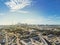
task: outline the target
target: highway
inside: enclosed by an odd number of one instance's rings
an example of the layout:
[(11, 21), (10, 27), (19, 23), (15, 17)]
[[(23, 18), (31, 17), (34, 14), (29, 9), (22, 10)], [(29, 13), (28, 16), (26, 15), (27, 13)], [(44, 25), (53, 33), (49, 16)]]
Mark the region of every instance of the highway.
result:
[(7, 45), (13, 43), (13, 42), (15, 38), (10, 42), (8, 42), (8, 35), (14, 35), (16, 38), (16, 43), (17, 45), (21, 45), (19, 42), (20, 38), (17, 37), (19, 37), (18, 34), (16, 34), (10, 33), (12, 34), (5, 32), (5, 37), (6, 41), (5, 45)]
[(39, 36), (44, 45), (48, 45), (48, 44), (44, 39), (40, 33)]
[[(8, 42), (8, 37), (9, 33), (5, 32), (6, 44), (4, 45), (7, 45), (11, 43), (13, 43), (14, 39), (10, 42)], [(17, 37), (19, 37), (17, 33), (15, 34), (11, 33), (12, 36), (13, 34), (16, 38), (16, 43), (17, 45), (21, 45), (19, 42), (20, 38)], [(48, 44), (44, 38), (43, 38), (41, 34), (39, 34), (39, 37), (43, 43), (43, 45), (48, 45)]]

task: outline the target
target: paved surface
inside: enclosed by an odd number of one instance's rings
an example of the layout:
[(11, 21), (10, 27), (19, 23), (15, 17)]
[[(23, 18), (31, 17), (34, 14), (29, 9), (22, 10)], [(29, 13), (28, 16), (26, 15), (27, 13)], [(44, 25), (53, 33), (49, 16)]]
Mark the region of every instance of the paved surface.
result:
[[(19, 42), (20, 39), (18, 38), (18, 34), (14, 34), (12, 32), (12, 36), (13, 35), (16, 37), (16, 43), (17, 45), (21, 45)], [(40, 33), (39, 36), (44, 45), (48, 45), (48, 44), (41, 35)], [(4, 45), (8, 45), (8, 33), (6, 32), (5, 32), (6, 44)], [(9, 43), (10, 44), (11, 42), (12, 44), (14, 39)], [(37, 45), (36, 43), (35, 45)]]
[(48, 45), (48, 44), (41, 35), (40, 33), (39, 36), (42, 41), (44, 45)]
[[(11, 43), (13, 43), (14, 38), (11, 42), (8, 42), (8, 37), (9, 33), (5, 32), (5, 35), (6, 41), (5, 45), (7, 45)], [(13, 34), (13, 33), (10, 35), (14, 35), (17, 39), (16, 38), (16, 43), (17, 45), (21, 45), (19, 42), (20, 39), (19, 39), (17, 34)]]

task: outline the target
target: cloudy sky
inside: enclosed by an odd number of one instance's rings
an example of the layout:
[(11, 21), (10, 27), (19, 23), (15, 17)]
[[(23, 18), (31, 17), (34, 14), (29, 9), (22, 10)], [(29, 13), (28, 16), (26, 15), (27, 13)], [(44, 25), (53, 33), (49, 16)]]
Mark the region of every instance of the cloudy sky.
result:
[(7, 25), (11, 24), (22, 23), (35, 24), (58, 24), (59, 26), (60, 22), (60, 0), (0, 0), (0, 25)]

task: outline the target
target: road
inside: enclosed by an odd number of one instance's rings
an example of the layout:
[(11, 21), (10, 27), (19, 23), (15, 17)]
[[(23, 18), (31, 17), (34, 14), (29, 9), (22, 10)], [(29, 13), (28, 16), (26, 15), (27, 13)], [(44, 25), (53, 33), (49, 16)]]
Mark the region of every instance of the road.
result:
[[(16, 43), (17, 45), (21, 45), (19, 42), (20, 38), (18, 38), (19, 36), (17, 33), (15, 34), (12, 33), (11, 35), (14, 35), (16, 38)], [(39, 36), (44, 45), (48, 45), (48, 44), (42, 36), (40, 33)], [(4, 45), (8, 45), (8, 37), (9, 33), (5, 32), (6, 44)], [(13, 40), (9, 43), (13, 43), (14, 38)]]
[(5, 34), (6, 41), (5, 45), (8, 45), (8, 35), (6, 31)]
[(19, 37), (18, 34), (16, 34), (10, 33), (12, 34), (5, 32), (5, 35), (6, 41), (5, 45), (7, 45), (11, 43), (13, 43), (14, 39), (10, 42), (8, 42), (8, 35), (14, 35), (16, 38), (16, 43), (17, 45), (21, 45), (19, 42), (20, 38), (17, 37)]
[(40, 33), (39, 36), (44, 45), (48, 45), (48, 44), (44, 39)]

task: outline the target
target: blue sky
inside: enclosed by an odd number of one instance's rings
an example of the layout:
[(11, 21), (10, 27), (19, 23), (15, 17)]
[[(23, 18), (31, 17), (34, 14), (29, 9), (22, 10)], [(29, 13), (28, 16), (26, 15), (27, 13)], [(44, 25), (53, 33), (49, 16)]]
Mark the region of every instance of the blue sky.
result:
[(22, 23), (35, 24), (58, 24), (59, 26), (60, 22), (60, 0), (0, 0), (0, 25), (7, 25), (11, 24)]

